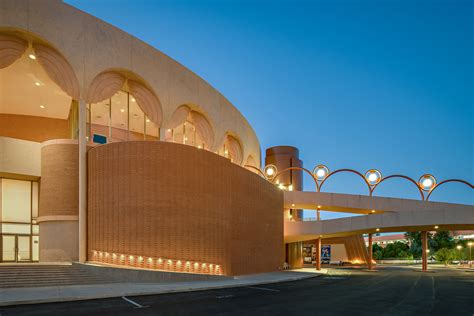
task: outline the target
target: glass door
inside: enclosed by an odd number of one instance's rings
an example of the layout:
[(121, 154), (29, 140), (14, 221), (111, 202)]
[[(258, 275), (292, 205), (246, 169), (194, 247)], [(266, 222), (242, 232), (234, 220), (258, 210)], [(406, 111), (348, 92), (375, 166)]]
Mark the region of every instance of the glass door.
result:
[(31, 240), (30, 236), (12, 235), (2, 235), (2, 256), (1, 261), (6, 262), (16, 262), (31, 261)]
[(12, 235), (3, 235), (2, 238), (2, 261), (5, 262), (15, 262), (16, 260), (16, 236)]
[(30, 236), (16, 236), (17, 240), (17, 262), (26, 261), (31, 261), (31, 253), (30, 249), (31, 245)]

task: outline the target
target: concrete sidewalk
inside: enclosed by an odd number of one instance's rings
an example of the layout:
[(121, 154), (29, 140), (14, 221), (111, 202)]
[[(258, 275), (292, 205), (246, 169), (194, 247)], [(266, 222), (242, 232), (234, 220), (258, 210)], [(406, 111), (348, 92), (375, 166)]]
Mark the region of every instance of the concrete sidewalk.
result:
[(302, 272), (289, 271), (269, 273), (236, 277), (232, 279), (213, 281), (204, 281), (161, 283), (116, 283), (85, 285), (58, 286), (42, 287), (0, 289), (0, 306), (5, 306), (25, 304), (32, 304), (54, 302), (73, 301), (104, 298), (161, 294), (193, 291), (208, 290), (235, 287), (274, 283), (300, 280), (322, 275), (314, 270)]

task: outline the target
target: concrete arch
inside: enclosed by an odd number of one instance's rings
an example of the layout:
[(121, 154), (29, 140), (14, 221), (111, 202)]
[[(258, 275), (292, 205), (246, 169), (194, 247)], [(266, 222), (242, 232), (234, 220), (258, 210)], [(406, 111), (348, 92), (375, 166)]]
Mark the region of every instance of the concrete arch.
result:
[(88, 89), (86, 99), (85, 99), (87, 103), (96, 103), (104, 100), (110, 98), (122, 89), (127, 90), (137, 101), (137, 103), (141, 109), (150, 120), (160, 126), (162, 123), (162, 107), (159, 99), (151, 88), (149, 88), (145, 81), (131, 71), (125, 70), (105, 70), (98, 74), (92, 81)]
[[(28, 34), (35, 34), (63, 55), (72, 67), (77, 77), (80, 89), (80, 100), (84, 100), (95, 77), (104, 71), (126, 69), (138, 76), (161, 102), (163, 121), (162, 126), (181, 104), (197, 104), (211, 125), (215, 139), (211, 151), (217, 151), (220, 139), (224, 139), (226, 130), (236, 131), (244, 148), (244, 158), (252, 154), (259, 164), (261, 160), (261, 153), (258, 139), (252, 127), (235, 106), (223, 95), (204, 80), (187, 68), (155, 48), (117, 28), (99, 19), (60, 1), (50, 1), (47, 6), (37, 1), (9, 1), (2, 3), (0, 14), (0, 28), (13, 30), (28, 28)], [(30, 39), (29, 35), (22, 38)]]
[(215, 138), (214, 129), (213, 125), (206, 114), (199, 106), (192, 104), (183, 104), (178, 106), (164, 125), (168, 130), (173, 129), (182, 124), (188, 121), (194, 126), (196, 132), (204, 143), (204, 149), (212, 150), (214, 143)]
[(56, 48), (45, 39), (40, 36), (32, 34), (28, 31), (23, 29), (17, 29), (13, 30), (7, 29), (0, 29), (0, 69), (1, 69), (13, 64), (16, 60), (20, 59), (31, 45), (31, 54), (38, 62), (47, 74), (50, 79), (72, 98), (76, 100), (80, 99), (80, 86), (75, 72), (70, 62), (59, 49)]

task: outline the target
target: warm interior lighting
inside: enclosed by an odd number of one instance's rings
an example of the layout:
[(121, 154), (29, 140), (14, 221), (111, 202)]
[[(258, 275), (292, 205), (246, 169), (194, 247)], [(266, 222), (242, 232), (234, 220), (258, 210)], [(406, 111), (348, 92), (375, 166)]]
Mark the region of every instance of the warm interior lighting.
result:
[(436, 225), (436, 226), (433, 227), (436, 229), (438, 229), (440, 227)]
[(35, 82), (36, 87), (37, 86), (40, 86), (40, 83), (39, 82)]
[(280, 184), (278, 185), (279, 189), (283, 190), (284, 189), (284, 185), (282, 184)]
[(131, 98), (131, 101), (134, 102), (136, 101), (135, 98)]
[(120, 113), (121, 111), (122, 113), (126, 111), (124, 109), (120, 109)]
[(288, 187), (288, 191), (293, 191), (293, 185), (289, 185)]
[(381, 230), (379, 229), (378, 227), (376, 230), (377, 232)]
[(375, 210), (371, 210), (371, 213), (375, 213)]
[(146, 119), (146, 122), (150, 122), (150, 119)]
[(33, 60), (36, 60), (36, 56), (33, 54), (29, 54), (28, 57)]
[(171, 132), (171, 129), (167, 129), (167, 132)]
[(40, 105), (40, 108), (43, 109), (46, 107), (44, 105)]
[(296, 204), (291, 204), (292, 207), (296, 206), (294, 205)]

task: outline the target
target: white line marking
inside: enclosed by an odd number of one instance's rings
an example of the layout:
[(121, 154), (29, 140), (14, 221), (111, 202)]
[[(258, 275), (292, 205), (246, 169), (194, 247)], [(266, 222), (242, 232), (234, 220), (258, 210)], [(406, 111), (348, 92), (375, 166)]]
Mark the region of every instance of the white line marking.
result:
[(217, 299), (228, 298), (234, 297), (236, 296), (229, 294), (231, 295), (228, 295), (216, 296)]
[(245, 287), (248, 288), (262, 290), (270, 291), (275, 292), (280, 292), (280, 290), (266, 288), (258, 287), (250, 286)]
[(124, 296), (121, 297), (121, 298), (126, 301), (130, 303), (131, 304), (132, 304), (138, 308), (142, 308), (147, 307), (149, 306), (143, 306), (132, 300), (127, 298)]

